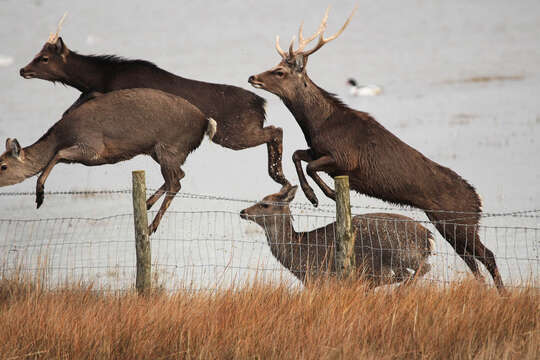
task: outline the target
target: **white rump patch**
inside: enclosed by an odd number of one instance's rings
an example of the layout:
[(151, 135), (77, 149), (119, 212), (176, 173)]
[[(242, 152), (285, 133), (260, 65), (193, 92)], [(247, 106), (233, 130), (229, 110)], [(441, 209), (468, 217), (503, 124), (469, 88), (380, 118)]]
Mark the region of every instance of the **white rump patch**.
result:
[(217, 123), (213, 118), (209, 117), (208, 119), (207, 117), (208, 123), (206, 133), (209, 139), (212, 140), (217, 130)]

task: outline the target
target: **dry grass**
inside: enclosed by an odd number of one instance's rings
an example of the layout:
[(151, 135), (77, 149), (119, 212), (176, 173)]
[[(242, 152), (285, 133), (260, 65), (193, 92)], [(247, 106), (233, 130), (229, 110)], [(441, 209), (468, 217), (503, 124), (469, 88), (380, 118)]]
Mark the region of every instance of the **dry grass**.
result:
[(258, 284), (210, 293), (176, 293), (172, 295), (156, 294), (146, 297), (138, 297), (132, 293), (117, 295), (99, 293), (80, 287), (53, 292), (40, 290), (38, 286), (15, 281), (0, 280), (0, 353), (2, 359), (34, 359), (57, 358), (82, 359), (189, 359), (194, 358), (261, 359), (406, 359), (410, 358), (439, 359), (538, 359), (540, 355), (540, 293), (532, 288), (511, 291), (503, 298), (494, 290), (469, 281), (442, 288), (428, 285), (390, 290), (367, 291), (361, 284), (342, 285), (330, 283), (299, 291), (277, 286)]

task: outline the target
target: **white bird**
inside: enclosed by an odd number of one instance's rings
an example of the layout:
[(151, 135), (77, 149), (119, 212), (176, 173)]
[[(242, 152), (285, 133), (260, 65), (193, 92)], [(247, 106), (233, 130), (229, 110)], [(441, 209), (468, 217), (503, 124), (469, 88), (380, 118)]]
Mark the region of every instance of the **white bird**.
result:
[(376, 85), (357, 85), (357, 81), (351, 78), (349, 79), (348, 79), (347, 83), (350, 87), (350, 94), (354, 96), (376, 96), (382, 93), (382, 88)]

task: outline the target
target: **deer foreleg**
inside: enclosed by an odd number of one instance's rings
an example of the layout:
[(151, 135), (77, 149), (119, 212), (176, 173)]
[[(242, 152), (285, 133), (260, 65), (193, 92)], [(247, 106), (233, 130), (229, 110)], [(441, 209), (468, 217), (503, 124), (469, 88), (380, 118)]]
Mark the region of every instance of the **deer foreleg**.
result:
[(335, 191), (328, 186), (319, 176), (317, 173), (319, 171), (323, 171), (329, 173), (335, 172), (336, 168), (336, 162), (332, 157), (327, 155), (319, 158), (313, 161), (309, 162), (306, 168), (306, 171), (308, 174), (316, 183), (318, 185), (325, 195), (335, 201), (336, 197)]
[(40, 175), (37, 180), (36, 187), (36, 203), (38, 208), (42, 205), (44, 198), (44, 186), (45, 182), (53, 168), (57, 163), (62, 162), (75, 162), (82, 159), (81, 158), (84, 154), (84, 153), (79, 146), (73, 146), (68, 148), (60, 150), (52, 159), (47, 165)]
[(314, 160), (310, 153), (310, 149), (306, 150), (298, 150), (294, 152), (292, 158), (300, 183), (302, 189), (305, 195), (310, 202), (316, 207), (318, 206), (318, 200), (312, 188), (308, 183), (302, 168), (301, 161), (309, 162)]

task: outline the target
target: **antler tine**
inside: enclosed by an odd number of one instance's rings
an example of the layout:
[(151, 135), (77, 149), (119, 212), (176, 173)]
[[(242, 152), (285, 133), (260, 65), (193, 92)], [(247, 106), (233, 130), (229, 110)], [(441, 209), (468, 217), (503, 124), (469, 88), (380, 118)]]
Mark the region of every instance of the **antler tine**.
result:
[(48, 42), (52, 44), (56, 43), (59, 37), (59, 33), (61, 29), (62, 25), (64, 21), (67, 16), (67, 12), (66, 11), (60, 20), (57, 27), (56, 33), (54, 34), (51, 33), (49, 37)]
[(276, 36), (276, 41), (275, 45), (276, 49), (282, 58), (286, 58), (287, 57), (286, 53), (282, 50), (279, 44), (279, 35)]
[(294, 53), (293, 47), (295, 39), (295, 36), (293, 36), (289, 45), (289, 56), (293, 56), (295, 52)]
[[(358, 8), (358, 4), (353, 10), (351, 14), (343, 25), (338, 32), (328, 38), (324, 38), (324, 32), (325, 28), (322, 32), (320, 32), (319, 40), (316, 46), (312, 49), (308, 51), (304, 52), (304, 56), (308, 56), (312, 54), (318, 50), (325, 44), (337, 38), (345, 29), (348, 25), (352, 18)], [(327, 18), (327, 16), (324, 17)], [(326, 23), (325, 26), (326, 28)]]
[(303, 37), (303, 27), (304, 23), (302, 22), (299, 29), (299, 47), (297, 51), (298, 52), (302, 51), (305, 47), (308, 44), (316, 38), (319, 34), (325, 30), (330, 8), (330, 5), (326, 10), (325, 14), (318, 29), (311, 37), (306, 40)]

